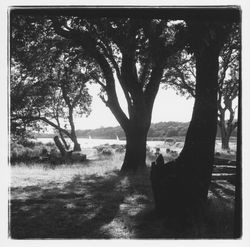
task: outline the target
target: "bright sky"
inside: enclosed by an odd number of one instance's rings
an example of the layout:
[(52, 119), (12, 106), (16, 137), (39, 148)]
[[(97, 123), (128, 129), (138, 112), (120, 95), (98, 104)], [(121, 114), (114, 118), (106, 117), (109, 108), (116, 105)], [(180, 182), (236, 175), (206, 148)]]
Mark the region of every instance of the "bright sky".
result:
[[(152, 117), (152, 123), (172, 121), (186, 122), (190, 121), (193, 107), (194, 100), (192, 99), (187, 100), (187, 98), (176, 95), (175, 91), (171, 89), (167, 90), (160, 88), (155, 100), (153, 112)], [(92, 84), (90, 88), (90, 93), (93, 98), (92, 107), (92, 111), (89, 117), (84, 116), (75, 120), (76, 129), (93, 129), (101, 127), (118, 126), (119, 124), (109, 109), (102, 101), (97, 95), (99, 90), (98, 86)], [(121, 88), (117, 85), (117, 90), (118, 98), (120, 102), (121, 106), (126, 113), (127, 110), (126, 101), (123, 95)]]

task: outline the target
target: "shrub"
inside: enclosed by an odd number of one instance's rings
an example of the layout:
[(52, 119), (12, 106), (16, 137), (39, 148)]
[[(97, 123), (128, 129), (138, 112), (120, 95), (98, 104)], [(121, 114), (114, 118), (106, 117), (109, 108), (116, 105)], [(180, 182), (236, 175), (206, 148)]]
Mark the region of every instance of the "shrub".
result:
[(121, 145), (115, 149), (115, 152), (121, 153), (125, 152), (125, 146), (123, 145)]
[(53, 156), (59, 157), (58, 152), (55, 147), (49, 147), (41, 142), (36, 143), (33, 145), (29, 144), (28, 146), (25, 146), (19, 143), (13, 143), (15, 142), (11, 143), (10, 157), (10, 161), (13, 162), (29, 162), (34, 161), (39, 162), (43, 160), (42, 157), (46, 157), (49, 156), (49, 153), (52, 153), (52, 157)]
[(112, 155), (113, 154), (113, 150), (111, 148), (107, 147), (105, 148), (101, 151), (102, 156), (103, 155)]
[(33, 148), (38, 144), (35, 142), (30, 140), (24, 139), (26, 140), (19, 141), (19, 145), (20, 144), (25, 147), (32, 148)]
[(11, 144), (11, 149), (10, 158), (11, 162), (22, 161), (30, 161), (36, 157), (38, 151), (36, 149), (35, 151), (32, 149), (28, 147), (24, 147), (23, 145), (14, 143), (16, 144)]
[(53, 142), (49, 142), (44, 145), (51, 148), (56, 147), (55, 143)]
[(21, 157), (23, 157), (26, 150), (25, 149), (23, 146), (24, 145), (13, 143), (11, 144), (11, 148), (10, 157), (11, 161), (13, 161), (17, 160)]

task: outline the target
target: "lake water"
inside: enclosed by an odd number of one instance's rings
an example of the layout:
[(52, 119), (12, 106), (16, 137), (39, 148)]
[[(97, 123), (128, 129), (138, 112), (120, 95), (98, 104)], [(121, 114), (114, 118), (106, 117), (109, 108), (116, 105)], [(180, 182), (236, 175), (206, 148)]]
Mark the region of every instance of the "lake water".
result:
[[(78, 141), (81, 146), (82, 152), (83, 153), (87, 155), (88, 159), (96, 159), (98, 156), (97, 150), (94, 147), (106, 144), (113, 145), (113, 144), (124, 145), (126, 144), (126, 140), (108, 139), (104, 139), (84, 138), (78, 138)], [(152, 151), (154, 151), (156, 147), (158, 147), (163, 151), (165, 152), (164, 143), (163, 141), (147, 141), (147, 145), (149, 146)], [(54, 142), (52, 138), (38, 138), (37, 141), (44, 143)], [(66, 140), (69, 144), (70, 142), (70, 140), (66, 138)], [(73, 147), (72, 143), (71, 145), (71, 149)]]
[[(82, 148), (91, 148), (102, 145), (107, 144), (111, 145), (113, 144), (124, 145), (126, 144), (126, 140), (108, 139), (104, 139), (86, 138), (78, 138), (78, 141)], [(164, 141), (147, 141), (147, 145), (152, 148), (157, 147), (164, 145)], [(52, 138), (39, 138), (36, 140), (43, 143), (54, 142)], [(66, 137), (66, 141), (70, 143), (70, 142)]]
[[(112, 145), (113, 144), (125, 145), (126, 144), (126, 140), (109, 139), (105, 139), (85, 138), (78, 138), (78, 141), (81, 146), (83, 150), (89, 149), (93, 149), (93, 147), (94, 147), (106, 144)], [(163, 141), (147, 141), (147, 145), (151, 148), (149, 149), (155, 149), (156, 147), (160, 148), (160, 150), (165, 152), (166, 148), (168, 148), (174, 151), (180, 152), (183, 147), (184, 142), (180, 142), (166, 143)], [(216, 139), (216, 143), (215, 148), (216, 152), (222, 152), (221, 147), (221, 141)], [(37, 141), (39, 141), (43, 143), (54, 142), (52, 138), (38, 138)], [(233, 152), (237, 151), (236, 150), (236, 142), (230, 142), (230, 147)], [(70, 143), (69, 139), (66, 139), (67, 142)], [(71, 147), (73, 146), (72, 144)]]

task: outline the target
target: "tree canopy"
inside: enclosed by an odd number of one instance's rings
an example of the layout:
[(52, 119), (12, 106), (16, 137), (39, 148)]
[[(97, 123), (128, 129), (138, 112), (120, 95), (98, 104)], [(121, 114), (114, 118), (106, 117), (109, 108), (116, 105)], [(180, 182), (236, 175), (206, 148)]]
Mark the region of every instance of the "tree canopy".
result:
[(75, 125), (73, 119), (75, 115), (80, 116), (89, 114), (91, 110), (90, 105), (92, 99), (87, 90), (86, 83), (92, 81), (91, 73), (93, 73), (94, 68), (90, 61), (80, 58), (78, 54), (78, 48), (70, 47), (68, 43), (50, 31), (47, 21), (43, 22), (43, 25), (38, 23), (31, 17), (17, 17), (12, 20), (11, 78), (11, 119), (13, 130), (20, 126), (29, 124), (36, 127), (41, 126), (41, 122), (51, 126), (58, 130), (65, 144), (63, 137), (65, 135), (71, 139), (76, 145)]

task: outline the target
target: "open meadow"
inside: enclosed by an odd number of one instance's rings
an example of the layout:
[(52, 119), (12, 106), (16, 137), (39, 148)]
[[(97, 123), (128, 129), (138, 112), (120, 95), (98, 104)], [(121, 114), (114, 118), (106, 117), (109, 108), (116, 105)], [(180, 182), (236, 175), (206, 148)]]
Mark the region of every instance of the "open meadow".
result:
[[(155, 158), (152, 151), (147, 151), (147, 169), (132, 175), (121, 175), (119, 171), (124, 157), (124, 152), (114, 152), (109, 155), (97, 155), (88, 160), (81, 163), (53, 165), (46, 163), (16, 163), (11, 166), (10, 211), (10, 237), (16, 239), (65, 238), (98, 239), (153, 239), (184, 238), (232, 238), (234, 229), (234, 199), (235, 185), (223, 177), (215, 177), (212, 181), (209, 193), (209, 202), (203, 217), (189, 219), (185, 227), (175, 219), (166, 219), (158, 218), (154, 211), (154, 202), (150, 180), (150, 164)], [(165, 162), (170, 157), (164, 154)], [(85, 150), (90, 153), (90, 148)]]

